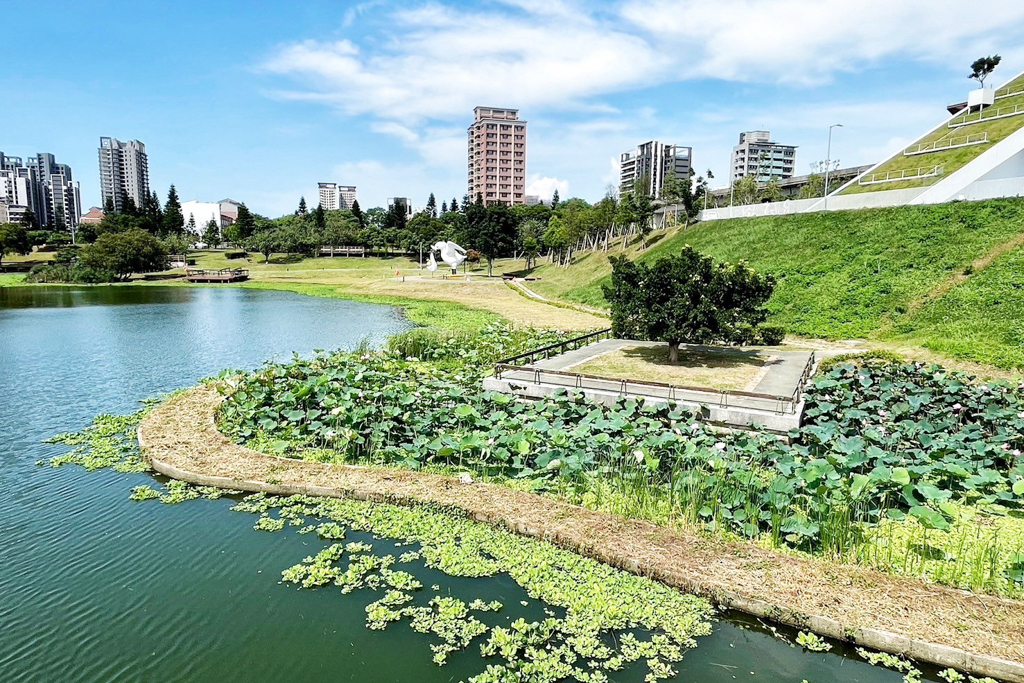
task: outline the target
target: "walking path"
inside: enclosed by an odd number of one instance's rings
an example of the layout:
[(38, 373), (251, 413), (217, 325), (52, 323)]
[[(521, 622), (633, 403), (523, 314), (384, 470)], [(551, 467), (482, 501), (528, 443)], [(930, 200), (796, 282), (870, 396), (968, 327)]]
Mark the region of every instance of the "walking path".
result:
[(212, 385), (204, 385), (178, 394), (150, 412), (139, 427), (139, 439), (143, 452), (158, 473), (197, 484), (280, 495), (304, 494), (406, 504), (429, 503), (463, 511), (473, 519), (546, 540), (627, 571), (651, 577), (682, 590), (711, 598), (719, 604), (868, 647), (970, 672), (1024, 683), (1024, 602), (969, 593), (861, 568), (777, 554), (751, 543), (727, 542), (563, 503), (554, 499), (490, 484), (465, 485), (450, 477), (403, 470), (334, 465), (273, 457), (230, 442), (215, 426), (216, 411), (223, 398)]

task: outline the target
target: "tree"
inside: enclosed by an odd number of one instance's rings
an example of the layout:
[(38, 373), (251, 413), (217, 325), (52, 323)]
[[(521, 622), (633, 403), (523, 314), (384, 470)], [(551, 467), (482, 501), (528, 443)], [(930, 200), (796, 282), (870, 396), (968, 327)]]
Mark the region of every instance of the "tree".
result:
[(734, 181), (733, 192), (733, 199), (734, 203), (740, 205), (757, 203), (758, 197), (759, 192), (757, 180), (754, 176), (745, 176), (738, 180)]
[(219, 228), (215, 220), (211, 219), (206, 224), (202, 237), (202, 241), (210, 248), (216, 249), (220, 245), (221, 237)]
[(297, 209), (295, 215), (303, 217), (307, 215), (307, 207), (306, 202), (304, 196), (301, 196), (299, 204)]
[(967, 77), (978, 81), (981, 87), (984, 87), (984, 81), (995, 69), (1001, 61), (1001, 56), (995, 55), (979, 58), (971, 64), (972, 73)]
[(116, 212), (115, 204), (112, 196), (108, 194), (105, 198), (103, 210), (104, 214), (111, 214)]
[(313, 223), (316, 229), (321, 232), (326, 228), (326, 222), (325, 211), (320, 203), (312, 213)]
[(31, 250), (32, 245), (29, 236), (28, 231), (24, 225), (12, 223), (0, 224), (0, 263), (7, 253), (28, 254)]
[(122, 191), (121, 199), (122, 203), (121, 213), (133, 218), (139, 216), (139, 211), (134, 199), (125, 192)]
[(228, 241), (239, 246), (254, 233), (256, 227), (255, 220), (253, 215), (244, 203), (238, 207), (237, 215), (234, 223), (225, 230), (224, 234)]
[(547, 228), (546, 223), (536, 219), (528, 219), (520, 222), (519, 227), (519, 241), (526, 263), (525, 267), (528, 270), (534, 265), (541, 246), (544, 234)]
[(166, 235), (162, 240), (168, 254), (186, 256), (193, 247), (192, 240), (181, 234)]
[(447, 201), (442, 201), (441, 211), (441, 215), (448, 213), (448, 206)]
[(356, 220), (361, 230), (365, 228), (365, 217), (363, 212), (359, 204), (358, 200), (354, 200), (351, 208), (351, 212), (353, 216)]
[(783, 196), (780, 184), (777, 179), (773, 178), (760, 189), (760, 202), (774, 202), (781, 201)]
[(611, 305), (613, 331), (616, 337), (669, 342), (669, 361), (678, 363), (678, 348), (681, 343), (749, 343), (755, 329), (767, 318), (766, 304), (774, 289), (775, 279), (769, 274), (758, 274), (743, 262), (735, 265), (718, 262), (686, 245), (678, 256), (663, 257), (651, 263), (631, 261), (624, 257), (612, 257), (611, 284), (603, 286), (604, 295)]
[(269, 259), (272, 254), (282, 249), (283, 243), (278, 227), (269, 227), (264, 229), (256, 231), (246, 242), (246, 248), (261, 254), (265, 256), (265, 263), (269, 263)]
[(428, 200), (425, 207), (428, 214), (430, 218), (437, 218), (437, 206), (435, 197), (434, 193), (430, 193)]
[(139, 212), (139, 227), (154, 235), (160, 235), (163, 231), (163, 215), (157, 194), (154, 192), (144, 196), (142, 205)]
[(127, 280), (132, 274), (164, 270), (167, 266), (167, 250), (163, 243), (152, 235), (138, 228), (133, 228), (126, 231), (106, 233), (97, 238), (96, 242), (83, 248), (81, 252), (80, 262), (85, 266), (100, 271), (109, 271), (119, 280)]
[(453, 197), (449, 206), (451, 212), (459, 212), (460, 210), (459, 205), (457, 199)]
[(194, 215), (190, 213), (190, 216), (188, 222), (185, 226), (184, 232), (189, 235), (198, 235), (198, 230)]
[(559, 193), (557, 187), (554, 191), (551, 201), (551, 207), (553, 210), (558, 208), (559, 203), (560, 199)]
[(181, 234), (184, 230), (185, 222), (177, 192), (175, 186), (172, 184), (169, 189), (167, 201), (165, 203), (163, 215), (163, 234)]
[(473, 206), (472, 215), (468, 215), (471, 230), (475, 233), (475, 247), (488, 260), (488, 276), (492, 275), (493, 262), (495, 258), (509, 255), (516, 244), (518, 223), (514, 214), (508, 205), (501, 203), (496, 203), (486, 207)]

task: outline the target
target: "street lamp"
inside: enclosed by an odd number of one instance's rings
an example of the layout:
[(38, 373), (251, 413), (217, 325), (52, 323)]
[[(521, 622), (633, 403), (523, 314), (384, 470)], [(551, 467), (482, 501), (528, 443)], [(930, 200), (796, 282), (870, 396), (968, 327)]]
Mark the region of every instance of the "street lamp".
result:
[(829, 127), (826, 167), (824, 183), (823, 206), (823, 211), (827, 211), (828, 181), (831, 162), (831, 149), (832, 129), (838, 127), (843, 127), (843, 124), (834, 124)]

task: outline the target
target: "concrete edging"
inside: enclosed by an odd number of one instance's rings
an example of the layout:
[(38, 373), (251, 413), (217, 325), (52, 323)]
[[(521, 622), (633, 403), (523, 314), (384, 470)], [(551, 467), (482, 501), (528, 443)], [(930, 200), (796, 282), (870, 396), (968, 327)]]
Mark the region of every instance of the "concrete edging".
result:
[[(643, 561), (602, 551), (556, 531), (547, 532), (524, 523), (515, 523), (499, 515), (478, 512), (459, 506), (473, 520), (509, 530), (520, 535), (546, 541), (628, 572), (648, 577), (682, 590), (708, 599), (717, 605), (774, 621), (834, 639), (897, 655), (905, 655), (915, 660), (943, 667), (951, 667), (978, 676), (987, 676), (1015, 683), (1024, 683), (1024, 664), (912, 638), (882, 630), (862, 627), (852, 628), (830, 617), (806, 614), (729, 590), (709, 590), (682, 572), (661, 570)], [(322, 486), (311, 484), (288, 484), (204, 474), (184, 469), (160, 458), (144, 435), (147, 423), (154, 418), (151, 412), (140, 425), (137, 435), (141, 450), (155, 471), (171, 478), (194, 484), (250, 492), (262, 492), (273, 495), (305, 495), (414, 506), (435, 502), (406, 495), (392, 494), (383, 491)], [(292, 466), (303, 461), (260, 453), (232, 444), (259, 459), (273, 459)], [(212, 428), (225, 442), (232, 443), (217, 430), (214, 409), (203, 416), (206, 428)], [(370, 472), (380, 469), (349, 465), (332, 465), (328, 467)], [(453, 487), (461, 485), (454, 479), (447, 478)], [(396, 470), (406, 477), (411, 473), (406, 470)], [(530, 493), (515, 492), (521, 496), (538, 496)]]

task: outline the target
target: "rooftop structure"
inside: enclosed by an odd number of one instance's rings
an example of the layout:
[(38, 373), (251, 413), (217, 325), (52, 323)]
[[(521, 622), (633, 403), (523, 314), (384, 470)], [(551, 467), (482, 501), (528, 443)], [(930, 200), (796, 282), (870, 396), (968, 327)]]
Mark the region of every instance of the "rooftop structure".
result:
[(692, 148), (671, 144), (665, 144), (658, 141), (650, 141), (642, 144), (635, 149), (621, 154), (619, 168), (621, 192), (632, 192), (639, 182), (643, 182), (645, 187), (639, 188), (650, 197), (660, 197), (666, 179), (673, 177), (689, 183), (692, 167)]
[(527, 123), (518, 118), (518, 110), (488, 107), (475, 107), (474, 112), (475, 121), (468, 129), (468, 192), (471, 202), (479, 195), (485, 204), (500, 203), (519, 205), (525, 203)]
[(740, 134), (738, 145), (734, 147), (730, 167), (731, 183), (749, 176), (755, 177), (758, 182), (766, 182), (788, 178), (794, 175), (796, 152), (797, 147), (773, 142), (769, 131), (749, 131)]

